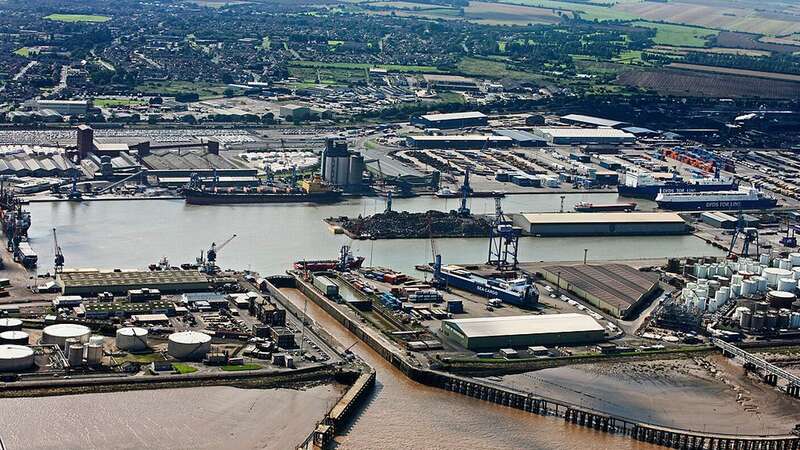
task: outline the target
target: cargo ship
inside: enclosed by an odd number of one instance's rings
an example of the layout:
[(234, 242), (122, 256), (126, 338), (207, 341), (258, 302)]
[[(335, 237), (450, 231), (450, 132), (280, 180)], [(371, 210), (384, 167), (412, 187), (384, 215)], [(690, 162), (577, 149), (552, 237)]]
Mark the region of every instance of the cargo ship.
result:
[(623, 183), (618, 186), (619, 196), (631, 198), (643, 198), (651, 200), (655, 200), (659, 193), (681, 193), (702, 192), (735, 191), (739, 188), (733, 179), (711, 178), (693, 178), (686, 180), (673, 174), (665, 174), (667, 178), (662, 177), (646, 172), (626, 172)]
[(497, 280), (481, 277), (458, 266), (441, 266), (441, 259), (438, 255), (434, 264), (434, 278), (447, 286), (466, 291), (490, 299), (497, 299), (505, 303), (527, 309), (535, 308), (538, 304), (539, 292), (531, 282), (523, 278), (512, 280)]
[(637, 206), (637, 203), (632, 202), (605, 204), (597, 204), (586, 202), (579, 202), (574, 207), (575, 212), (630, 212), (636, 210)]
[[(468, 193), (467, 197), (474, 198), (506, 197), (505, 191), (473, 191)], [(463, 194), (459, 191), (455, 191), (451, 189), (447, 188), (443, 188), (433, 194), (439, 198), (460, 198)]]
[(343, 264), (350, 270), (356, 270), (361, 267), (365, 259), (363, 256), (354, 257), (351, 252), (349, 246), (343, 246), (340, 250), (340, 255), (339, 259), (313, 260), (304, 260), (294, 262), (293, 266), (295, 270), (306, 270), (314, 272), (334, 270), (338, 268)]
[(198, 205), (225, 204), (268, 203), (294, 203), (298, 202), (321, 203), (332, 203), (341, 200), (342, 192), (325, 183), (318, 176), (308, 180), (301, 180), (299, 188), (287, 188), (283, 189), (265, 186), (252, 188), (205, 188), (196, 183), (191, 183), (180, 191), (185, 198), (186, 203)]
[(775, 207), (778, 203), (777, 199), (766, 196), (760, 191), (754, 188), (750, 188), (733, 191), (699, 192), (685, 193), (660, 193), (656, 198), (659, 208), (670, 210), (686, 211), (697, 210), (729, 210), (752, 209), (766, 209)]

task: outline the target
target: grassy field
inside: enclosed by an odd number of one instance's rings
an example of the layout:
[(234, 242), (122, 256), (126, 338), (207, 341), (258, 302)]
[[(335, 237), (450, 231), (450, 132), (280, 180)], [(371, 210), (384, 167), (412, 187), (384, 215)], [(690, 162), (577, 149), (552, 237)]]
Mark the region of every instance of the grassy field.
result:
[(73, 14), (51, 14), (43, 18), (45, 19), (63, 22), (87, 22), (100, 23), (105, 22), (110, 20), (111, 18), (107, 16), (95, 15)]
[(257, 364), (244, 364), (242, 365), (227, 365), (220, 367), (224, 371), (242, 371), (257, 370), (262, 368), (262, 366)]
[(136, 354), (129, 354), (121, 358), (116, 359), (121, 362), (128, 361), (146, 364), (156, 361), (164, 361), (165, 359), (161, 353), (155, 352), (150, 353)]
[(506, 62), (474, 58), (464, 58), (457, 66), (458, 70), (467, 75), (499, 79), (504, 78), (523, 81), (532, 81), (541, 80), (543, 77), (537, 74), (507, 69)]
[(181, 374), (187, 374), (195, 372), (198, 370), (197, 368), (187, 364), (183, 363), (174, 363), (173, 366), (176, 371)]
[(613, 59), (613, 61), (625, 64), (643, 64), (642, 57), (642, 51), (631, 50), (622, 53), (617, 57)]
[[(137, 85), (136, 91), (144, 93), (157, 93), (163, 95), (174, 95), (180, 93), (197, 93), (201, 99), (205, 99), (222, 97), (224, 91), (229, 88), (223, 84), (216, 84), (201, 82), (175, 81), (159, 81), (157, 82), (148, 82)], [(239, 92), (242, 90), (233, 88)]]
[(587, 3), (575, 3), (563, 1), (543, 0), (502, 0), (502, 3), (515, 4), (535, 7), (567, 12), (577, 12), (584, 20), (596, 20), (600, 21), (615, 20), (635, 20), (641, 17), (633, 14), (606, 6), (586, 4)]
[(27, 47), (22, 47), (13, 52), (15, 54), (19, 56), (25, 57), (29, 57), (32, 53), (36, 53), (36, 52)]
[(98, 107), (105, 107), (126, 106), (147, 105), (147, 99), (131, 98), (97, 98), (93, 100), (93, 104)]
[(669, 24), (657, 23), (642, 21), (632, 22), (631, 25), (656, 29), (656, 34), (653, 40), (656, 45), (666, 45), (680, 47), (704, 47), (707, 43), (709, 38), (717, 35), (719, 31), (706, 28)]
[(414, 73), (431, 73), (442, 72), (435, 67), (431, 66), (403, 65), (384, 65), (382, 64), (376, 65), (360, 63), (329, 63), (313, 61), (291, 61), (288, 65), (298, 67), (326, 68), (345, 69), (359, 69), (380, 68), (395, 72)]

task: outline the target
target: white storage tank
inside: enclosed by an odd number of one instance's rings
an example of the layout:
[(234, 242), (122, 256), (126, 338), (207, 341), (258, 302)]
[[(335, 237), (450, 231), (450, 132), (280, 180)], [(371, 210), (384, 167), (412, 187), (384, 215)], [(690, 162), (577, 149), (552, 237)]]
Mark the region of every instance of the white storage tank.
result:
[(41, 343), (44, 344), (54, 344), (59, 346), (63, 349), (65, 349), (65, 343), (67, 339), (75, 339), (79, 342), (83, 343), (87, 342), (91, 334), (91, 330), (85, 326), (77, 324), (56, 324), (44, 328), (43, 331)]
[(73, 343), (68, 346), (67, 351), (67, 357), (68, 363), (70, 367), (79, 367), (83, 365), (84, 349), (84, 345), (79, 343)]
[(800, 312), (792, 312), (790, 315), (790, 328), (800, 328)]
[(768, 288), (768, 282), (766, 278), (762, 276), (755, 276), (750, 279), (758, 284), (757, 285), (757, 290), (759, 293), (763, 293), (767, 292)]
[(755, 295), (757, 292), (757, 283), (752, 280), (744, 280), (742, 284), (741, 295), (745, 297), (749, 297)]
[(794, 293), (797, 287), (797, 281), (792, 278), (783, 278), (779, 279), (777, 288), (779, 291), (788, 292)]
[(779, 267), (780, 269), (789, 270), (792, 268), (792, 263), (790, 259), (786, 258), (784, 259), (780, 259), (779, 263)]
[(86, 361), (87, 365), (92, 366), (96, 366), (100, 364), (103, 354), (103, 348), (102, 344), (90, 343), (86, 345)]
[(17, 331), (21, 330), (22, 326), (22, 320), (15, 318), (0, 318), (0, 332), (9, 331)]
[(210, 350), (211, 346), (211, 337), (203, 333), (192, 331), (172, 333), (168, 338), (168, 354), (176, 359), (185, 360), (198, 360), (203, 359)]
[(767, 278), (768, 283), (770, 287), (775, 288), (777, 287), (778, 281), (781, 278), (787, 278), (792, 276), (792, 272), (788, 270), (777, 268), (766, 268), (762, 273), (763, 276)]
[(792, 267), (795, 267), (800, 266), (800, 252), (793, 252), (788, 255), (788, 257), (791, 263)]
[(124, 327), (116, 330), (116, 345), (120, 350), (133, 351), (142, 351), (148, 348), (148, 344), (147, 340), (148, 336), (148, 332), (146, 329), (138, 327)]
[(761, 254), (759, 257), (759, 262), (761, 265), (768, 266), (770, 261), (770, 258), (768, 254)]
[(702, 279), (707, 277), (708, 275), (708, 265), (697, 265), (696, 268), (696, 276), (698, 279)]
[(0, 332), (0, 344), (28, 345), (29, 343), (30, 337), (28, 333), (21, 331), (9, 330), (11, 331), (6, 331)]
[(792, 275), (795, 280), (800, 280), (800, 267), (794, 267), (792, 270)]
[(742, 285), (740, 284), (733, 284), (732, 283), (731, 288), (732, 297), (738, 297), (742, 295), (741, 290), (742, 292)]
[(17, 372), (27, 370), (34, 366), (34, 351), (30, 348), (25, 346), (9, 344), (0, 344), (0, 372)]

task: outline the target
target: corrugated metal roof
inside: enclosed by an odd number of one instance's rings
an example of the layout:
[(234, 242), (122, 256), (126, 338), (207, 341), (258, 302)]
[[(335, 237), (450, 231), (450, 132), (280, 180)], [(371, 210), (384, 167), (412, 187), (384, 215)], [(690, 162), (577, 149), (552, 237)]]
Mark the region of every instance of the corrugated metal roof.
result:
[(589, 138), (595, 137), (600, 138), (607, 138), (611, 137), (620, 138), (633, 138), (636, 136), (614, 128), (588, 128), (566, 127), (543, 127), (536, 130), (544, 135), (555, 137), (563, 137), (568, 138), (572, 137)]
[(478, 141), (501, 142), (511, 141), (512, 139), (506, 136), (484, 135), (442, 135), (438, 136), (418, 135), (407, 136), (416, 141)]
[(560, 119), (569, 121), (583, 123), (597, 126), (606, 127), (613, 127), (621, 125), (626, 122), (622, 122), (608, 119), (585, 115), (577, 114), (570, 114), (561, 117), (563, 118)]
[(494, 130), (497, 135), (508, 137), (518, 142), (539, 141), (543, 141), (544, 139), (529, 132), (523, 130), (507, 129)]
[(589, 213), (573, 212), (567, 212), (565, 213), (522, 213), (523, 218), (531, 224), (540, 224), (609, 223), (662, 223), (666, 222), (675, 223), (686, 223), (677, 213), (667, 212), (608, 212), (604, 213), (596, 212)]
[(448, 113), (438, 114), (434, 114), (422, 115), (421, 118), (430, 121), (460, 120), (471, 119), (486, 118), (487, 116), (483, 113), (476, 111), (471, 112)]
[(446, 320), (442, 322), (451, 324), (469, 338), (482, 337), (540, 334), (597, 331), (604, 331), (604, 327), (591, 317), (583, 314), (568, 313), (566, 314), (531, 315), (498, 317), (488, 317)]

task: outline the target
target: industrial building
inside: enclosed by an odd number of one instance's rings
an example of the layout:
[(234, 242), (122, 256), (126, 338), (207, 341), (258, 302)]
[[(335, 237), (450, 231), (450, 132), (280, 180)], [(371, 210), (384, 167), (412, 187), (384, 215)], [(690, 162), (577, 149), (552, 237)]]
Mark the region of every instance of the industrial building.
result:
[(514, 145), (522, 147), (537, 147), (544, 146), (548, 143), (544, 138), (523, 130), (507, 129), (494, 130), (496, 135), (512, 138)]
[(292, 104), (287, 104), (280, 106), (279, 111), (279, 116), (286, 119), (294, 121), (300, 121), (310, 119), (311, 111), (309, 107), (300, 105)]
[(685, 234), (689, 232), (688, 226), (682, 217), (676, 213), (664, 212), (625, 212), (585, 213), (571, 212), (569, 213), (523, 213), (514, 215), (514, 222), (530, 235), (541, 236), (613, 236), (636, 235), (672, 235)]
[(532, 315), (459, 319), (443, 320), (441, 330), (442, 334), (453, 342), (472, 351), (496, 350), (502, 348), (526, 348), (530, 346), (565, 345), (585, 344), (601, 341), (605, 338), (604, 327), (588, 315), (570, 313), (564, 314)]
[(619, 318), (627, 319), (634, 315), (638, 306), (655, 295), (659, 290), (658, 284), (659, 274), (639, 271), (632, 267), (622, 264), (582, 264), (580, 265), (555, 265), (542, 268), (542, 274), (546, 280), (572, 293), (601, 310)]
[(514, 141), (509, 137), (505, 136), (485, 135), (453, 135), (445, 136), (411, 135), (406, 138), (406, 145), (411, 148), (422, 149), (473, 149), (477, 150), (487, 148), (507, 148), (512, 146)]
[(484, 126), (488, 124), (488, 118), (485, 114), (475, 111), (473, 112), (447, 113), (443, 114), (430, 114), (411, 117), (411, 124), (425, 128), (452, 129), (471, 127)]
[(428, 89), (451, 91), (473, 92), (481, 90), (475, 79), (461, 76), (451, 75), (429, 74), (424, 74), (423, 77), (427, 85)]
[(78, 167), (71, 161), (60, 154), (55, 154), (51, 156), (30, 156), (26, 154), (12, 154), (0, 157), (0, 175), (7, 175), (17, 177), (78, 177), (83, 174)]
[(84, 100), (47, 100), (37, 99), (25, 103), (25, 106), (33, 110), (51, 110), (63, 115), (69, 115), (69, 116), (86, 114), (91, 106), (91, 102)]
[(534, 134), (544, 139), (551, 145), (573, 145), (596, 144), (621, 144), (632, 143), (636, 140), (634, 135), (614, 128), (591, 128), (569, 127), (543, 127), (534, 129)]
[(630, 126), (630, 123), (613, 120), (597, 117), (578, 114), (570, 114), (561, 117), (560, 121), (564, 123), (572, 125), (596, 127), (618, 128)]
[[(211, 283), (208, 276), (199, 272), (187, 270), (153, 271), (101, 271), (94, 269), (89, 270), (65, 271), (58, 274), (56, 280), (64, 295), (76, 295), (93, 296), (103, 292), (110, 292), (116, 295), (126, 295), (131, 290), (145, 288), (155, 288), (165, 293), (174, 292), (207, 291)], [(232, 282), (236, 280), (217, 277), (215, 281), (219, 283)]]
[(735, 228), (737, 222), (737, 218), (723, 212), (715, 211), (708, 211), (701, 213), (700, 217), (702, 222), (716, 228), (731, 229)]
[(366, 166), (364, 157), (358, 153), (349, 151), (347, 142), (343, 140), (327, 139), (325, 148), (322, 153), (321, 158), (321, 168), (320, 173), (324, 181), (338, 188), (348, 191), (360, 191), (363, 187), (363, 176)]

